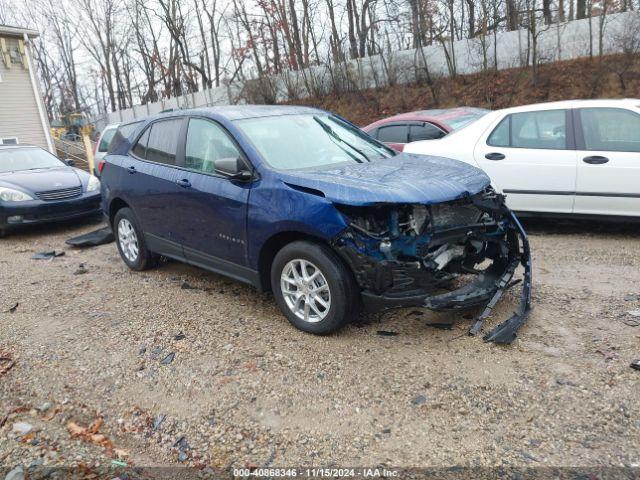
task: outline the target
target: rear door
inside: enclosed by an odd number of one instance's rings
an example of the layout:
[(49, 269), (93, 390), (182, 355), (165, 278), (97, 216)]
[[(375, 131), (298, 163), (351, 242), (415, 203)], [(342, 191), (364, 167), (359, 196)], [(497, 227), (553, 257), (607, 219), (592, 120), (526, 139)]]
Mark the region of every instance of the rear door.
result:
[(129, 155), (122, 165), (125, 171), (123, 189), (128, 195), (128, 200), (141, 224), (150, 249), (155, 252), (174, 257), (182, 257), (180, 225), (180, 218), (177, 213), (182, 203), (184, 190), (178, 183), (182, 176), (182, 171), (177, 165), (181, 162), (178, 153), (186, 117), (157, 120), (145, 129), (131, 150)]
[(576, 109), (574, 115), (576, 123), (578, 156), (576, 199), (574, 213), (631, 216), (640, 216), (640, 112), (623, 108), (605, 108), (596, 107)]
[(246, 265), (246, 226), (247, 206), (251, 182), (236, 181), (215, 173), (214, 160), (225, 158), (244, 158), (240, 149), (227, 131), (218, 123), (208, 119), (193, 117), (189, 119), (186, 136), (184, 160), (184, 170), (180, 172), (181, 194), (178, 219), (186, 259), (211, 269), (233, 274), (234, 265)]
[(501, 117), (485, 132), (475, 147), (474, 156), (478, 164), (490, 177), (494, 186), (507, 195), (507, 203), (513, 210), (522, 211), (572, 213), (576, 183), (576, 156), (571, 111), (564, 109), (555, 109), (513, 113)]

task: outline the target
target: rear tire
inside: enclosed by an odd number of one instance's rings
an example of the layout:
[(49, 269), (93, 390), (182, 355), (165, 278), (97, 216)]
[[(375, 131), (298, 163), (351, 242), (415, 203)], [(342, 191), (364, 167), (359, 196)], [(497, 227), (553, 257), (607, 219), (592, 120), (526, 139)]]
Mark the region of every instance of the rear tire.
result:
[(129, 268), (133, 270), (140, 271), (148, 269), (155, 265), (155, 256), (148, 249), (144, 237), (136, 219), (131, 209), (127, 208), (121, 208), (116, 214), (114, 219), (113, 228), (115, 238), (118, 250), (122, 259)]
[(6, 236), (8, 232), (7, 229), (1, 229), (0, 227), (0, 238), (2, 238)]
[(292, 325), (303, 331), (320, 335), (328, 334), (341, 328), (357, 316), (360, 303), (359, 292), (352, 274), (334, 252), (329, 248), (323, 245), (306, 241), (296, 241), (285, 246), (275, 256), (271, 269), (271, 284), (276, 303)]

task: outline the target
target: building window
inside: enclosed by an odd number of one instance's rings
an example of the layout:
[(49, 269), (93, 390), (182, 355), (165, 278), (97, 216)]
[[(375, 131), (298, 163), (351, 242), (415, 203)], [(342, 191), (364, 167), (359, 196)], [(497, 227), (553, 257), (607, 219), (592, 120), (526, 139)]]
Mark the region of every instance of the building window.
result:
[(18, 138), (16, 137), (12, 137), (10, 138), (4, 138), (0, 139), (0, 144), (5, 145), (17, 145), (18, 143)]

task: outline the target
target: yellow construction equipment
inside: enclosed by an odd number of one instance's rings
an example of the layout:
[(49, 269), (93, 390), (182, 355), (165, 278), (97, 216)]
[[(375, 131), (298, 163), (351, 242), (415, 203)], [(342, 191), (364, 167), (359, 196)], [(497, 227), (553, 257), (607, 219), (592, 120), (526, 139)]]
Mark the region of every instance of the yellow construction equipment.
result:
[(68, 113), (70, 114), (61, 115), (59, 119), (53, 120), (51, 123), (51, 131), (52, 135), (56, 140), (63, 139), (73, 141), (79, 140), (84, 136), (91, 137), (95, 129), (94, 125), (90, 122), (86, 114), (80, 112)]

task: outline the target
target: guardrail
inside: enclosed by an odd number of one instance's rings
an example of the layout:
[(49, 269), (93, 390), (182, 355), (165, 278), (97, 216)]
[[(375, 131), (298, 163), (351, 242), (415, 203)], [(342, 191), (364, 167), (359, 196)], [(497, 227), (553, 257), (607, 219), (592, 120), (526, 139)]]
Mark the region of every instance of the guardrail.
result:
[(72, 159), (75, 163), (75, 167), (79, 168), (91, 173), (91, 163), (93, 159), (89, 160), (88, 155), (92, 154), (95, 142), (88, 140), (90, 148), (90, 152), (88, 154), (85, 142), (81, 139), (77, 141), (73, 141), (58, 139), (55, 142), (55, 147), (59, 158), (63, 160)]

